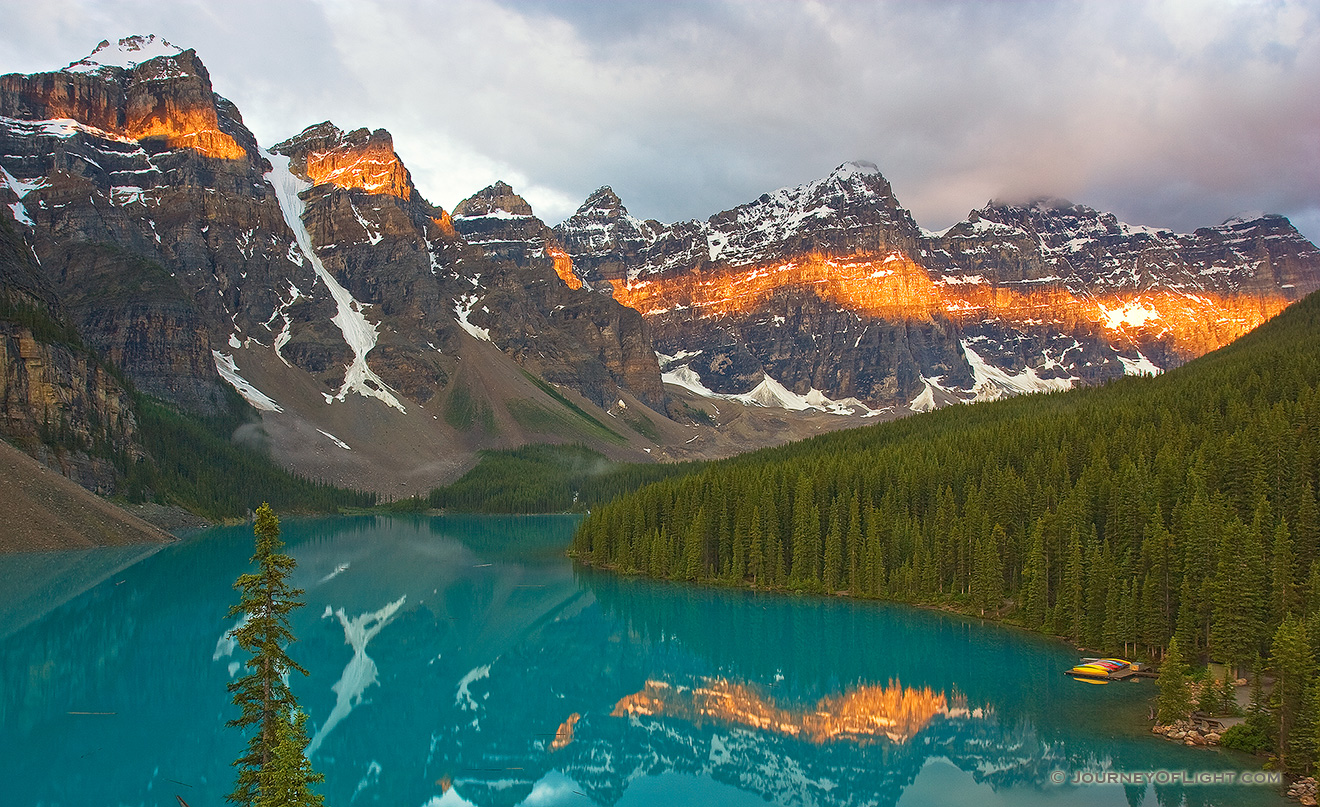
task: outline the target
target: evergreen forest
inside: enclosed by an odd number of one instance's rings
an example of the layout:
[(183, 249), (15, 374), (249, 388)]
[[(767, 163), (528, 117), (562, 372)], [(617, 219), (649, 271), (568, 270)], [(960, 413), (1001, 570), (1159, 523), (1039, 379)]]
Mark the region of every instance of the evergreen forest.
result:
[(186, 414), (142, 393), (135, 393), (139, 432), (145, 455), (134, 459), (120, 453), (113, 456), (123, 475), (125, 497), (134, 502), (149, 500), (177, 505), (209, 519), (244, 517), (266, 502), (281, 512), (338, 512), (345, 508), (371, 507), (377, 503), (377, 493), (342, 488), (290, 472), (277, 465), (261, 446), (236, 442), (232, 436), (241, 425), (256, 422), (255, 413), (235, 390), (227, 387), (228, 411), (208, 418)]
[(600, 453), (580, 444), (557, 445), (533, 444), (514, 449), (483, 451), (477, 466), (451, 485), (433, 489), (426, 502), (430, 507), (456, 512), (483, 513), (527, 513), (582, 512), (647, 484), (688, 474), (702, 467), (700, 462), (648, 464), (614, 462)]
[(1184, 658), (1213, 658), (1245, 671), (1271, 652), (1280, 630), (1304, 640), (1298, 654), (1314, 678), (1314, 649), (1320, 642), (1320, 511), (1317, 505), (1320, 446), (1320, 295), (1311, 295), (1237, 342), (1159, 377), (1124, 378), (1100, 387), (945, 409), (863, 429), (839, 432), (706, 465), (690, 475), (658, 481), (592, 510), (575, 535), (572, 553), (584, 564), (665, 579), (883, 599), (945, 607), (1006, 620), (1102, 651), (1159, 658), (1176, 635)]

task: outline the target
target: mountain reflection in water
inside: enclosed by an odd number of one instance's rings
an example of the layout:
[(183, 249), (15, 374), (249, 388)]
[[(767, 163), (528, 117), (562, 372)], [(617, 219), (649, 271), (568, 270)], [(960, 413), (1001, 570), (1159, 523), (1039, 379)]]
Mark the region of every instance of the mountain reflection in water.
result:
[[(1082, 688), (1061, 674), (1077, 655), (1060, 643), (961, 617), (875, 603), (670, 585), (577, 569), (563, 555), (575, 517), (354, 517), (285, 521), (284, 534), (308, 606), (294, 613), (292, 657), (311, 672), (290, 682), (319, 743), (312, 754), (327, 804), (415, 807), (609, 805), (629, 807), (765, 803), (819, 807), (903, 806), (958, 770), (956, 800), (1105, 805), (1179, 805), (1183, 791), (1050, 786), (1051, 771), (1258, 768), (1253, 760), (1172, 746), (1142, 731), (1151, 682)], [(53, 559), (73, 572), (55, 588), (0, 587), (0, 738), (5, 807), (123, 804), (163, 807), (221, 805), (243, 740), (223, 724), (237, 715), (225, 689), (245, 659), (225, 638), (234, 577), (249, 568), (251, 526), (218, 529), (125, 566), (119, 555)], [(1196, 804), (1283, 805), (1270, 788), (1188, 788)], [(44, 559), (0, 557), (0, 580), (24, 580)]]
[[(820, 743), (841, 740), (872, 742), (881, 737), (899, 743), (908, 741), (937, 715), (948, 715), (951, 711), (945, 696), (926, 687), (919, 689), (905, 688), (895, 682), (888, 686), (860, 685), (840, 695), (822, 698), (813, 706), (799, 710), (780, 708), (750, 686), (716, 678), (705, 680), (694, 687), (674, 686), (662, 681), (648, 680), (644, 689), (620, 700), (612, 711), (611, 716), (663, 716), (679, 718), (699, 725), (708, 720), (717, 724), (745, 726)], [(968, 716), (968, 711), (964, 704), (951, 710), (958, 716)]]

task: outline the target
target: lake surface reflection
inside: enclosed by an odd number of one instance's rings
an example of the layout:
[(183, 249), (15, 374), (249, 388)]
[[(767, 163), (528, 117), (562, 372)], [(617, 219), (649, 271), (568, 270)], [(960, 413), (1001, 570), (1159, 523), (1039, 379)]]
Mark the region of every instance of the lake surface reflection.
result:
[[(1177, 774), (1259, 769), (1258, 761), (1226, 752), (1183, 749), (1144, 732), (1153, 681), (1084, 686), (1060, 674), (1077, 656), (1062, 644), (961, 617), (882, 604), (674, 586), (575, 569), (563, 555), (576, 519), (549, 517), (342, 518), (286, 521), (282, 526), (308, 606), (295, 614), (292, 656), (311, 672), (291, 683), (309, 717), (312, 761), (326, 774), (327, 805), (603, 805), (761, 804), (806, 805), (1065, 804), (1285, 804), (1270, 786), (1058, 785), (1053, 780), (1081, 772), (1169, 770)], [(235, 596), (230, 586), (252, 552), (250, 527), (216, 529), (153, 554), (117, 550), (0, 558), (0, 744), (6, 805), (177, 805), (176, 794), (193, 807), (225, 804), (242, 739), (223, 724), (237, 715), (224, 686), (242, 667), (223, 616)]]

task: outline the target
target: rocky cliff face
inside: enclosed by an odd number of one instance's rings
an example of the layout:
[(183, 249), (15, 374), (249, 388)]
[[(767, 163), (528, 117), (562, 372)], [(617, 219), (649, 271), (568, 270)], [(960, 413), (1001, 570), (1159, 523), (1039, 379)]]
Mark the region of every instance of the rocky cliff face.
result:
[(778, 384), (777, 397), (788, 404), (856, 398), (869, 406), (920, 410), (953, 400), (976, 400), (1105, 380), (1126, 373), (1157, 372), (1225, 344), (1276, 313), (1290, 301), (1320, 286), (1320, 253), (1280, 216), (1255, 216), (1184, 234), (1124, 224), (1111, 215), (1059, 200), (1038, 200), (1022, 205), (993, 203), (940, 235), (920, 230), (873, 164), (849, 162), (819, 181), (781, 190), (707, 219), (663, 227), (632, 218), (613, 195), (599, 191), (554, 231), (587, 282), (611, 282), (616, 299), (642, 312), (655, 328), (669, 380), (709, 394), (761, 396)]
[(112, 459), (119, 457), (131, 460), (142, 453), (136, 443), (136, 425), (130, 397), (121, 384), (84, 345), (67, 321), (55, 295), (40, 274), (27, 247), (10, 222), (0, 218), (0, 436), (89, 489), (106, 495), (114, 491), (118, 473)]
[[(357, 357), (390, 391), (424, 404), (446, 385), (452, 371), (456, 340), (462, 337), (453, 313), (454, 298), (470, 289), (480, 272), (481, 253), (463, 244), (445, 211), (428, 203), (417, 191), (403, 163), (393, 151), (392, 138), (385, 130), (343, 132), (327, 121), (273, 147), (271, 153), (289, 158), (287, 170), (302, 183), (300, 221), (309, 239), (309, 262), (314, 258), (324, 272), (321, 282), (340, 287), (349, 296), (340, 298), (374, 331), (369, 344), (356, 345)], [(342, 394), (350, 388), (404, 405), (391, 393), (385, 396), (352, 378), (355, 360), (316, 362), (317, 375)], [(295, 355), (304, 348), (290, 342)], [(346, 334), (341, 344), (353, 342)], [(343, 317), (354, 314), (341, 308)]]
[[(355, 485), (372, 478), (371, 459), (352, 478), (336, 476), (326, 450), (398, 456), (397, 434), (426, 435), (403, 444), (420, 458), (410, 484), (442, 464), (447, 474), (463, 462), (429, 456), (536, 439), (598, 438), (640, 458), (641, 439), (691, 441), (691, 426), (622, 414), (628, 406), (668, 413), (663, 379), (705, 396), (735, 398), (744, 404), (870, 415), (1056, 388), (1169, 367), (1225, 343), (1318, 285), (1320, 254), (1281, 217), (1250, 217), (1185, 235), (1126, 225), (1109, 215), (1059, 200), (990, 204), (940, 235), (919, 229), (875, 165), (849, 162), (818, 181), (779, 190), (707, 219), (666, 225), (633, 217), (609, 187), (595, 191), (575, 214), (552, 231), (508, 184), (496, 183), (460, 203), (452, 216), (420, 195), (386, 131), (315, 125), (264, 152), (233, 104), (216, 93), (198, 55), (152, 37), (129, 37), (55, 72), (0, 76), (0, 206), (27, 268), (10, 272), (9, 286), (56, 309), (73, 334), (145, 392), (196, 413), (224, 408), (229, 384), (261, 411), (289, 465)], [(112, 379), (16, 324), (5, 335), (13, 430), (33, 429), (35, 409), (56, 398), (88, 440), (112, 420), (125, 425), (110, 443), (131, 443), (131, 427)]]
[[(649, 336), (639, 314), (581, 288), (568, 259), (543, 237), (536, 255), (492, 255), (464, 240), (445, 211), (422, 198), (384, 130), (342, 131), (327, 121), (265, 151), (259, 148), (234, 105), (213, 92), (208, 72), (194, 53), (149, 36), (100, 45), (92, 55), (57, 72), (0, 77), (0, 200), (50, 292), (61, 304), (79, 338), (125, 373), (139, 390), (203, 415), (225, 407), (227, 383), (271, 417), (296, 402), (298, 426), (276, 427), (277, 435), (329, 434), (365, 422), (360, 440), (375, 440), (398, 425), (381, 412), (365, 418), (334, 414), (339, 403), (362, 397), (424, 422), (439, 418), (418, 410), (435, 401), (444, 410), (459, 363), (475, 339), (496, 344), (506, 357), (593, 400), (612, 403), (623, 388), (659, 403), (663, 394)], [(481, 441), (516, 440), (521, 428), (493, 401), (497, 414)], [(520, 390), (486, 392), (535, 398), (546, 395), (513, 372)], [(461, 453), (483, 445), (465, 437), (453, 449)], [(9, 353), (31, 357), (31, 350), (16, 343)], [(435, 464), (444, 472), (462, 460), (446, 459)], [(427, 442), (445, 442), (443, 426)], [(256, 372), (267, 391), (247, 379)]]
[(329, 315), (328, 295), (315, 296), (315, 273), (290, 261), (293, 241), (273, 192), (263, 176), (268, 167), (234, 106), (212, 92), (208, 74), (195, 54), (149, 38), (130, 38), (55, 73), (0, 76), (0, 166), (4, 171), (0, 192), (81, 332), (96, 349), (123, 369), (140, 389), (201, 413), (216, 411), (223, 398), (212, 350), (244, 338), (271, 339), (272, 314), (298, 302), (309, 316)]
[(583, 284), (572, 262), (549, 228), (533, 214), (531, 206), (504, 183), (496, 183), (457, 205), (452, 221), (466, 241), (481, 248), (494, 267), (486, 282), (491, 292), (481, 301), (491, 316), (479, 319), (489, 327), (492, 339), (525, 366), (532, 367), (547, 380), (572, 386), (604, 409), (614, 405), (622, 388), (663, 412), (664, 395), (649, 327), (639, 313)]

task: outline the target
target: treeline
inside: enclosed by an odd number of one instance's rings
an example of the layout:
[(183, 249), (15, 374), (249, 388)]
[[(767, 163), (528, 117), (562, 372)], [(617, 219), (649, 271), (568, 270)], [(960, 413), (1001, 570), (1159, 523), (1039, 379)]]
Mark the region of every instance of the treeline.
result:
[(536, 444), (515, 449), (483, 451), (478, 465), (453, 484), (432, 490), (429, 496), (429, 507), (471, 513), (529, 513), (582, 512), (650, 483), (691, 473), (701, 467), (700, 463), (654, 464), (621, 463), (610, 460), (598, 452), (579, 444), (563, 445)]
[(209, 419), (183, 414), (145, 395), (135, 393), (138, 432), (146, 457), (118, 456), (125, 495), (132, 503), (150, 500), (165, 504), (175, 504), (209, 519), (245, 517), (266, 501), (280, 512), (337, 512), (342, 508), (374, 506), (378, 497), (375, 493), (345, 489), (293, 474), (277, 466), (264, 452), (255, 447), (234, 443), (232, 434), (245, 420), (249, 409), (236, 392), (226, 387), (229, 403), (226, 413)]
[(581, 562), (662, 578), (943, 604), (1001, 617), (1102, 650), (1158, 655), (1176, 633), (1184, 654), (1208, 655), (1242, 668), (1268, 652), (1287, 616), (1307, 621), (1310, 645), (1320, 641), (1320, 520), (1316, 483), (1320, 470), (1320, 299), (1314, 294), (1231, 346), (1156, 379), (1124, 379), (1104, 387), (946, 410), (859, 430), (838, 433), (709, 465), (699, 473), (651, 485), (593, 511), (576, 533), (573, 551)]

